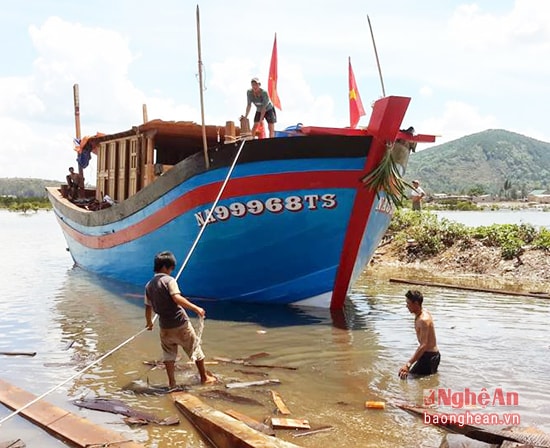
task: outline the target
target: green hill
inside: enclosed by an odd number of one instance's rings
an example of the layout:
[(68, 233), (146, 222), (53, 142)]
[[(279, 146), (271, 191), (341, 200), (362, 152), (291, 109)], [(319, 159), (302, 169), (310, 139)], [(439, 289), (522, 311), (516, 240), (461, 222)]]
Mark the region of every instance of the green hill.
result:
[(35, 198), (46, 197), (45, 187), (58, 186), (65, 182), (40, 179), (28, 178), (0, 178), (0, 196), (15, 196), (19, 198)]
[(453, 141), (411, 154), (406, 176), (407, 179), (418, 178), (428, 194), (432, 193), (462, 194), (471, 192), (497, 194), (501, 193), (505, 190), (527, 192), (534, 189), (550, 189), (550, 143), (540, 141), (515, 133), (503, 130), (487, 130), (482, 132), (463, 137)]

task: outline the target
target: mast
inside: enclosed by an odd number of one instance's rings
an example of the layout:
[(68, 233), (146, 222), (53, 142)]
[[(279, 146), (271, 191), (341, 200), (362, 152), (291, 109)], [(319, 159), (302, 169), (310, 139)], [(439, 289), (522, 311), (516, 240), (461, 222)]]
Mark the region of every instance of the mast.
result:
[(204, 103), (203, 74), (202, 65), (201, 50), (200, 27), (200, 22), (199, 7), (197, 4), (196, 11), (197, 34), (198, 56), (198, 71), (199, 75), (200, 95), (201, 116), (202, 132), (203, 145), (205, 162), (206, 169), (208, 170), (210, 165), (209, 162), (206, 133), (204, 114)]
[[(80, 142), (81, 136), (80, 115), (79, 94), (79, 85), (74, 83), (73, 88), (74, 107), (75, 123), (75, 135), (76, 139)], [(83, 170), (79, 162), (78, 167), (78, 171), (80, 175), (83, 175)]]
[(370, 20), (369, 16), (367, 15), (368, 22), (372, 41), (376, 60), (380, 79), (382, 90), (383, 97), (386, 97), (384, 84), (381, 69), (379, 59), (375, 42), (373, 31)]

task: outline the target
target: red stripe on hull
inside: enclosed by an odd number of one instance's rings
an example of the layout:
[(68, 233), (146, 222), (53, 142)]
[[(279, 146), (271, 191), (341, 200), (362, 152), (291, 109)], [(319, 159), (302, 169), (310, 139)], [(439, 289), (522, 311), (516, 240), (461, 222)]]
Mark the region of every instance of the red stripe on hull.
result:
[[(67, 225), (63, 220), (58, 220), (65, 233), (84, 246), (95, 249), (106, 249), (132, 241), (156, 230), (177, 217), (200, 205), (213, 202), (220, 190), (222, 182), (217, 182), (199, 187), (183, 195), (168, 205), (139, 222), (117, 232), (99, 236), (92, 236), (83, 234)], [(224, 192), (223, 198), (225, 199), (253, 194), (260, 194), (303, 189), (330, 188), (356, 188), (359, 183), (361, 171), (315, 171), (303, 173), (294, 173), (276, 174), (230, 179)]]
[[(362, 238), (367, 225), (371, 210), (375, 199), (376, 191), (359, 186), (355, 199), (346, 235), (334, 286), (331, 302), (331, 309), (339, 309), (343, 308), (350, 281)], [(376, 102), (367, 130), (373, 134), (373, 139), (364, 169), (364, 174), (369, 173), (380, 163), (387, 149), (386, 142), (394, 142), (411, 98), (399, 97), (386, 97)]]

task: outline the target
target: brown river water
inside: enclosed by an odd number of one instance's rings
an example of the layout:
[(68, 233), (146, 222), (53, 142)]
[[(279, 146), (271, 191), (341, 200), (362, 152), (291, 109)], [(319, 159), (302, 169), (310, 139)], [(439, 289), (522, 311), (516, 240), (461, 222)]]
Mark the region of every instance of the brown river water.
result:
[[(177, 372), (177, 380), (198, 394), (214, 389), (224, 390), (224, 383), (272, 378), (280, 380), (280, 385), (231, 390), (234, 394), (256, 399), (259, 405), (233, 403), (219, 399), (203, 398), (206, 402), (220, 410), (234, 409), (259, 420), (275, 415), (269, 389), (277, 390), (290, 410), (292, 418), (308, 419), (312, 427), (332, 425), (332, 430), (295, 439), (293, 430), (276, 430), (277, 436), (304, 447), (439, 447), (446, 433), (395, 407), (396, 402), (422, 403), (425, 389), (446, 390), (458, 394), (468, 389), (478, 396), (486, 389), (493, 398), (496, 392), (515, 393), (519, 400), (508, 407), (493, 405), (454, 410), (519, 415), (522, 424), (550, 432), (550, 341), (547, 328), (549, 300), (424, 287), (425, 307), (433, 313), (442, 360), (438, 374), (420, 379), (399, 380), (397, 372), (417, 348), (412, 317), (407, 311), (403, 295), (410, 287), (374, 277), (367, 271), (357, 283), (344, 313), (333, 317), (328, 310), (200, 303), (207, 311), (202, 344), (208, 361), (216, 357), (238, 359), (262, 352), (269, 354), (256, 363), (296, 368), (249, 368), (235, 364), (221, 363), (207, 366), (222, 382), (215, 386), (200, 386), (193, 368)], [(74, 267), (52, 212), (41, 212), (28, 216), (0, 211), (1, 280), (0, 285), (0, 352), (37, 352), (35, 357), (0, 356), (0, 378), (38, 396), (54, 388), (43, 400), (119, 432), (149, 447), (207, 447), (205, 443), (167, 396), (137, 395), (123, 387), (137, 380), (166, 385), (165, 373), (143, 363), (161, 358), (157, 331), (143, 333), (88, 370), (60, 387), (55, 387), (144, 328), (141, 288), (103, 280)], [(78, 408), (71, 402), (78, 398), (100, 398), (120, 399), (133, 408), (162, 417), (179, 415), (180, 425), (129, 427), (120, 415)], [(17, 415), (0, 425), (0, 442), (20, 438), (30, 447), (58, 447), (67, 446)], [(365, 401), (386, 401), (385, 410), (365, 409)], [(0, 420), (12, 412), (0, 404)], [(179, 363), (186, 369), (185, 357)]]

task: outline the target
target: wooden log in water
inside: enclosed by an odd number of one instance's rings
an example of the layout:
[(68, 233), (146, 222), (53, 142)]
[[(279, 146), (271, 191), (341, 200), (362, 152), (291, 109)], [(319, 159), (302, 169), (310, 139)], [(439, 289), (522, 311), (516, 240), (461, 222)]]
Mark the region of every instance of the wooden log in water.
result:
[(404, 279), (390, 278), (389, 281), (393, 283), (400, 283), (434, 287), (440, 287), (452, 289), (467, 290), (479, 292), (483, 292), (506, 295), (532, 297), (539, 298), (550, 299), (550, 294), (545, 293), (523, 292), (487, 288), (473, 287), (432, 282)]
[(1, 353), (0, 351), (0, 355), (11, 356), (27, 356), (32, 357), (36, 356), (37, 353), (35, 352), (6, 352), (2, 351)]
[(176, 406), (193, 424), (197, 429), (214, 447), (221, 448), (232, 448), (236, 447), (243, 448), (263, 448), (267, 447), (276, 448), (296, 448), (297, 445), (276, 438), (262, 433), (251, 428), (244, 423), (232, 417), (205, 404), (199, 399), (191, 394), (183, 392), (171, 394)]

